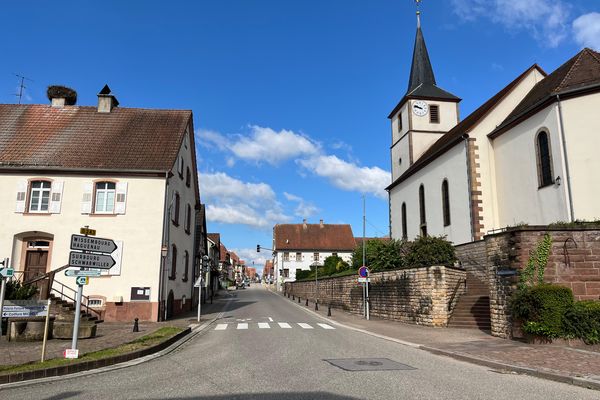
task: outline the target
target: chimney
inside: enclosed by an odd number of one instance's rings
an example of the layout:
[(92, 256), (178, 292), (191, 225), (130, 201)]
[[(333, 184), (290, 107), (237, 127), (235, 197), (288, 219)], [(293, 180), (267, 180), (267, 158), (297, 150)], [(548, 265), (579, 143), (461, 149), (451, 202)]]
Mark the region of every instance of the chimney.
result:
[(320, 228), (323, 228), (324, 226), (324, 224), (323, 219), (320, 219)]
[(105, 85), (102, 90), (98, 94), (98, 112), (103, 113), (110, 113), (114, 107), (118, 107), (119, 103), (115, 96), (111, 92), (111, 90), (108, 85)]
[(303, 219), (303, 229), (307, 229), (307, 220), (305, 219)]
[(51, 103), (52, 107), (58, 108), (62, 108), (66, 105), (75, 105), (77, 100), (77, 95), (76, 91), (70, 88), (63, 86), (57, 85), (53, 85), (48, 87), (47, 92), (47, 96)]

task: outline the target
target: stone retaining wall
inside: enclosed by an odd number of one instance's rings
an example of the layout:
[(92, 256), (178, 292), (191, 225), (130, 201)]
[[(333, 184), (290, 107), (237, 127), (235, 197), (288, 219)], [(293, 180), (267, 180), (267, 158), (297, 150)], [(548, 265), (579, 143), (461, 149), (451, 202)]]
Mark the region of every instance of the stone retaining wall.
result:
[[(428, 326), (446, 326), (453, 307), (464, 290), (464, 282), (467, 273), (463, 270), (451, 267), (434, 266), (427, 268), (417, 268), (374, 273), (370, 275), (371, 282), (369, 292), (371, 306), (370, 314), (375, 317)], [(318, 293), (316, 289), (317, 285), (315, 281), (289, 282), (285, 284), (285, 293), (297, 297), (301, 297), (303, 301), (307, 298), (314, 301), (317, 297), (321, 306), (330, 305), (335, 308), (340, 308), (356, 314), (363, 315), (363, 298), (362, 285), (358, 284), (356, 275), (351, 276), (319, 279), (318, 284)]]

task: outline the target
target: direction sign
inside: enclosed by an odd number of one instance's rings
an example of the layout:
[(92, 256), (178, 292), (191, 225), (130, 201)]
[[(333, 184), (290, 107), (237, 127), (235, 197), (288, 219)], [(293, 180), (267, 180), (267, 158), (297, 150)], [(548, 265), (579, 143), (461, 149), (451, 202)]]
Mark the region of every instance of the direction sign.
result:
[(66, 276), (75, 277), (96, 277), (101, 275), (101, 271), (99, 270), (66, 270), (65, 273)]
[(88, 285), (89, 281), (89, 277), (85, 276), (78, 276), (76, 279), (76, 284), (81, 286), (86, 285)]
[(367, 267), (365, 266), (361, 266), (358, 272), (360, 277), (365, 278), (367, 278), (369, 274), (369, 271)]
[(10, 277), (14, 276), (14, 269), (12, 268), (0, 268), (0, 276), (5, 277)]
[(80, 234), (85, 235), (89, 235), (94, 236), (96, 235), (96, 231), (95, 229), (91, 229), (86, 227), (82, 227), (81, 229), (80, 227)]
[(69, 261), (69, 265), (72, 267), (95, 268), (98, 269), (109, 269), (114, 266), (116, 262), (110, 254), (96, 254), (92, 253), (70, 252)]
[(115, 243), (112, 239), (99, 238), (76, 235), (74, 233), (71, 237), (70, 249), (72, 250), (89, 251), (101, 253), (107, 253), (109, 254), (113, 252), (117, 249), (117, 245)]
[(13, 300), (11, 301), (6, 301), (3, 307), (2, 313), (2, 317), (6, 318), (17, 317), (25, 317), (42, 316), (46, 316), (48, 308), (47, 302), (45, 301), (41, 302), (33, 300)]

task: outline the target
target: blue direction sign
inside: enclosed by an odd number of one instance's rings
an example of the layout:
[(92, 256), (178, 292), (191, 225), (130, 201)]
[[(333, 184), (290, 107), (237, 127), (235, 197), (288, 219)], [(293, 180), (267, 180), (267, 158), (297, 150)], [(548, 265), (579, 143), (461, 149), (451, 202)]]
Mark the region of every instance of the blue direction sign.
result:
[(369, 271), (367, 267), (365, 266), (361, 266), (358, 271), (360, 277), (365, 278), (367, 278), (369, 274)]
[(113, 267), (116, 263), (110, 254), (96, 254), (92, 253), (70, 252), (69, 261), (69, 265), (72, 267), (93, 268), (98, 269), (109, 269)]

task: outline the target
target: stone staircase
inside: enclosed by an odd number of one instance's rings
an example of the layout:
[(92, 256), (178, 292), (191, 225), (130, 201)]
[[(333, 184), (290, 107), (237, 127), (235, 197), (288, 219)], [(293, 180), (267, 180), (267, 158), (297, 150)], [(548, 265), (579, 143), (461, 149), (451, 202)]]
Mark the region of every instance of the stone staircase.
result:
[(453, 328), (491, 330), (490, 309), (489, 286), (481, 278), (470, 271), (467, 271), (467, 280), (466, 284), (467, 292), (460, 297), (453, 311), (447, 327)]
[[(50, 295), (51, 303), (51, 309), (50, 314), (55, 317), (52, 333), (54, 338), (63, 339), (71, 339), (72, 337), (75, 314), (75, 304), (69, 301), (63, 300), (53, 295)], [(80, 318), (79, 331), (79, 335), (78, 336), (80, 339), (85, 338), (95, 337), (98, 324), (104, 321), (98, 318), (98, 317), (86, 312), (84, 307), (82, 307)]]

